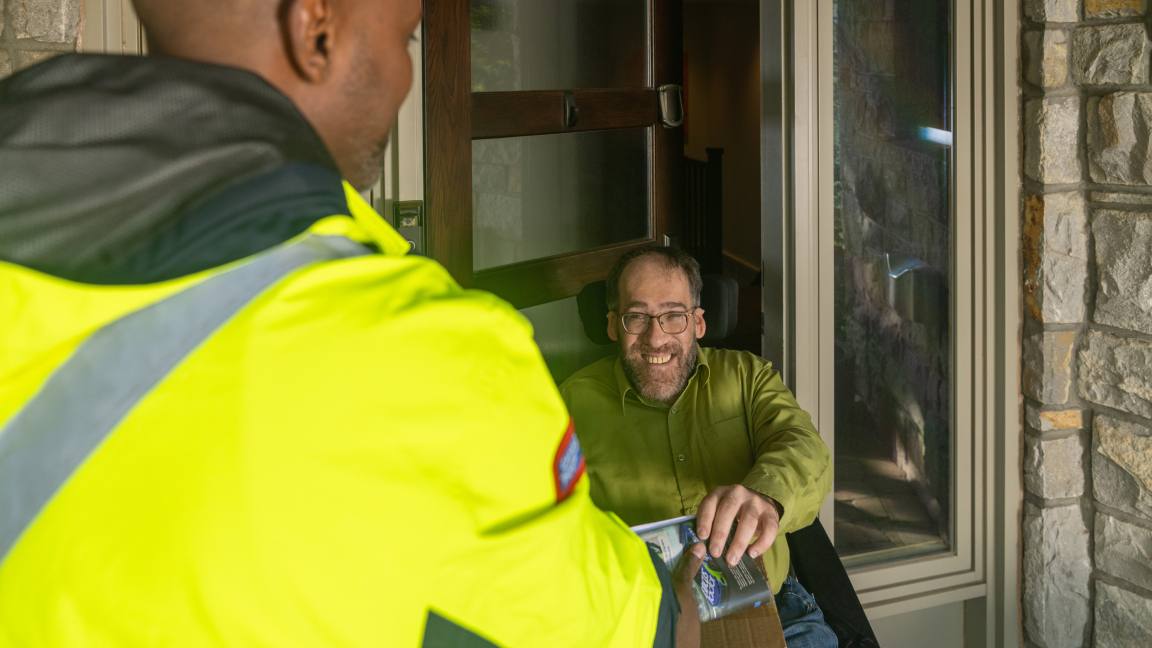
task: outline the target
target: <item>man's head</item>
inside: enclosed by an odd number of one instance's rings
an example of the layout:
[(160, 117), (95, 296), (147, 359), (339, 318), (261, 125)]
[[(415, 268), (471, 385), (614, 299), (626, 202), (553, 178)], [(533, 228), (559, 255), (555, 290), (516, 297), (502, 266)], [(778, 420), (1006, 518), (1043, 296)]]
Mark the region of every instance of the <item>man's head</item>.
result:
[(680, 395), (695, 367), (699, 340), (707, 329), (700, 304), (701, 278), (698, 264), (692, 257), (677, 249), (652, 246), (639, 249), (624, 255), (611, 270), (607, 283), (608, 337), (619, 344), (621, 361), (630, 383), (645, 399), (670, 404)]
[(411, 85), (412, 66), (407, 47), (420, 18), (420, 0), (179, 0), (133, 0), (153, 53), (243, 68), (255, 72), (292, 99), (323, 139), (343, 175), (360, 189), (371, 185), (378, 176), (383, 152), (400, 106)]

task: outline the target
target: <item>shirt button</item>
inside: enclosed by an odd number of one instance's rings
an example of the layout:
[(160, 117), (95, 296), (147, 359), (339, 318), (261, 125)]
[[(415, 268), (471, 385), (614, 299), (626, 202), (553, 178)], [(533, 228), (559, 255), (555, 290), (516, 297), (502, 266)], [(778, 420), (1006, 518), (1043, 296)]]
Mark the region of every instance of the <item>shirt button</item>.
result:
[(678, 412), (678, 407), (672, 407), (670, 412), (674, 414)]
[(683, 454), (678, 454), (676, 459), (680, 462), (682, 462), (686, 461), (686, 456)]

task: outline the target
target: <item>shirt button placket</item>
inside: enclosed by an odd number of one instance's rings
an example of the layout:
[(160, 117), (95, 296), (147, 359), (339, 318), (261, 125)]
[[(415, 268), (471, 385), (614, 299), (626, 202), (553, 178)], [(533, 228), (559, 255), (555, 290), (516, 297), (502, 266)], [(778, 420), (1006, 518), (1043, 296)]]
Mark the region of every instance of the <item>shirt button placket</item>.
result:
[(668, 421), (668, 427), (670, 443), (674, 454), (674, 461), (673, 470), (676, 475), (681, 495), (681, 503), (682, 511), (686, 510), (690, 503), (685, 499), (686, 491), (691, 491), (690, 486), (694, 480), (688, 467), (688, 459), (687, 436), (684, 429), (676, 415), (680, 409), (677, 405), (669, 408)]

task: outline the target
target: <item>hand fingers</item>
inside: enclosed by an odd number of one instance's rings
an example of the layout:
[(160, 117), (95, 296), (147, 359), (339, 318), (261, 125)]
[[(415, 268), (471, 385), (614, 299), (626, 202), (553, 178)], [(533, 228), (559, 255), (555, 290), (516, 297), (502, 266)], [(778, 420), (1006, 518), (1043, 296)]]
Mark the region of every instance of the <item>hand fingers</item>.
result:
[(736, 530), (729, 545), (726, 555), (727, 562), (731, 565), (737, 564), (761, 525), (761, 517), (746, 508), (741, 514)]
[(751, 545), (748, 552), (751, 557), (755, 558), (766, 552), (772, 545), (778, 534), (779, 526), (778, 519), (773, 512), (766, 512), (762, 519), (759, 538)]
[(698, 537), (702, 540), (706, 540), (709, 538), (717, 505), (721, 498), (721, 492), (718, 490), (712, 490), (701, 502), (697, 511), (697, 519), (696, 532)]
[(709, 553), (714, 557), (720, 557), (722, 553), (736, 516), (740, 509), (741, 503), (737, 498), (725, 497), (718, 505), (711, 527), (709, 546)]

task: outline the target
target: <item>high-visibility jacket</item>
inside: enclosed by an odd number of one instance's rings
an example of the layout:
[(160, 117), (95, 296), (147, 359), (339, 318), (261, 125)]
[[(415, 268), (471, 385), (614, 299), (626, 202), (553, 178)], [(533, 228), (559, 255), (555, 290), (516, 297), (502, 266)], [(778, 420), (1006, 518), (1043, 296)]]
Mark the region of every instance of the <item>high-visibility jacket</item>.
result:
[(347, 185), (347, 212), (324, 216), (287, 240), (224, 264), (150, 283), (86, 283), (9, 260), (0, 266), (0, 646), (308, 646), (375, 645), (652, 646), (668, 591), (645, 546), (617, 518), (594, 508), (568, 416), (522, 316), (493, 295), (460, 289), (436, 262), (403, 254), (408, 245)]

